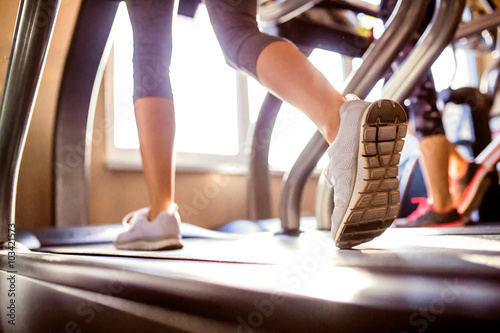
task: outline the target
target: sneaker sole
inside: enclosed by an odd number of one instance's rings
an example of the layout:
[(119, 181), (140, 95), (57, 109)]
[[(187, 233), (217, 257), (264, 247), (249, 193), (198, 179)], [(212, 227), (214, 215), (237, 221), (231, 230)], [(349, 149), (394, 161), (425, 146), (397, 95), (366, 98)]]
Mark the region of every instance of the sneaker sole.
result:
[(334, 238), (336, 246), (342, 249), (348, 249), (371, 240), (381, 235), (386, 229), (390, 227), (397, 215), (399, 208), (400, 197), (398, 177), (398, 166), (407, 130), (407, 116), (405, 111), (398, 103), (388, 100), (379, 100), (369, 105), (362, 116), (363, 121), (359, 129), (359, 146), (357, 154), (357, 172), (354, 180), (350, 198), (350, 203), (338, 228)]
[(154, 240), (150, 240), (144, 239), (126, 242), (120, 242), (122, 243), (114, 242), (113, 244), (117, 249), (126, 250), (137, 250), (139, 251), (144, 250), (148, 251), (157, 250), (168, 250), (179, 249), (184, 246), (178, 238), (170, 238), (168, 239)]

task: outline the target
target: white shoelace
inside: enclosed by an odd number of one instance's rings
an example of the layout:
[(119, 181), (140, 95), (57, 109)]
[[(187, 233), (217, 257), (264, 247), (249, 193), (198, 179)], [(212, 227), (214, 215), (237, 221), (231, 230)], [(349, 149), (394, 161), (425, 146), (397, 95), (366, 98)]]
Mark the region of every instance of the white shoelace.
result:
[(122, 219), (122, 222), (123, 226), (128, 227), (132, 227), (135, 221), (137, 221), (138, 217), (143, 214), (148, 212), (149, 210), (149, 208), (142, 208), (137, 210), (136, 210), (129, 213)]

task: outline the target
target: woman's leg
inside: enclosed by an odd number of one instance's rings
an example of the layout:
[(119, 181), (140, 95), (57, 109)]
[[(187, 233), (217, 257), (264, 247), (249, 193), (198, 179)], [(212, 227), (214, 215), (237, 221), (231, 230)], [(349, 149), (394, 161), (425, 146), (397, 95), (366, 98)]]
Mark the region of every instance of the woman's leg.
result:
[(140, 143), (140, 147), (144, 173), (146, 180), (150, 202), (149, 220), (153, 220), (161, 211), (167, 211), (174, 199), (175, 164), (174, 163), (173, 148), (175, 132), (175, 119), (173, 102), (171, 99), (156, 97), (144, 97), (135, 101), (134, 106)]
[(469, 162), (465, 159), (464, 159), (460, 153), (456, 150), (455, 145), (450, 142), (450, 146), (449, 165), (449, 173), (450, 177), (455, 179), (460, 177), (464, 175), (466, 173)]
[(345, 101), (344, 97), (334, 89), (321, 72), (315, 68), (303, 54), (291, 43), (279, 38), (261, 33), (256, 22), (256, 1), (205, 0), (211, 21), (227, 61), (231, 66), (245, 71), (256, 79), (278, 97), (296, 107), (307, 115), (316, 125), (326, 140), (331, 144), (337, 135), (340, 121), (339, 114), (340, 107)]
[(441, 134), (442, 135), (427, 136), (420, 139), (419, 144), (421, 152), (421, 156), (422, 168), (428, 194), (428, 199), (434, 211), (438, 213), (445, 213), (455, 208), (449, 190), (449, 177), (448, 173), (450, 153), (450, 144), (445, 135)]
[(416, 209), (414, 213), (410, 215), (406, 221), (399, 222), (396, 226), (405, 227), (445, 226), (460, 225), (462, 222), (450, 192), (449, 167), (452, 150), (451, 144), (446, 137), (440, 113), (436, 104), (437, 96), (431, 72), (420, 82), (410, 98), (409, 112), (413, 121), (414, 131), (418, 139), (421, 154), (419, 159), (423, 175), (428, 197), (426, 201), (421, 202), (424, 206)]
[(270, 44), (263, 50), (258, 58), (256, 69), (257, 75), (261, 83), (276, 95), (294, 106), (306, 114), (316, 125), (323, 136), (329, 144), (333, 142), (338, 132), (340, 123), (339, 111), (340, 107), (345, 101), (344, 97), (337, 91), (333, 87), (320, 71), (316, 69), (302, 53), (292, 44), (283, 41)]
[(150, 206), (149, 219), (153, 220), (161, 211), (167, 211), (173, 201), (174, 193), (174, 175), (173, 148), (175, 133), (175, 118), (172, 91), (169, 76), (169, 70), (172, 46), (172, 22), (175, 10), (175, 1), (171, 0), (158, 1), (154, 0), (127, 0), (127, 6), (134, 34), (134, 107), (139, 137), (142, 160), (149, 196)]
[(176, 206), (173, 202), (174, 180), (173, 148), (175, 132), (175, 117), (169, 73), (172, 45), (172, 20), (176, 10), (174, 0), (126, 0), (134, 36), (134, 107), (138, 130), (143, 167), (149, 194), (150, 207), (137, 210), (126, 215), (124, 219), (129, 226), (125, 231), (119, 234), (114, 242), (115, 247), (125, 250), (152, 250), (181, 248), (180, 219)]

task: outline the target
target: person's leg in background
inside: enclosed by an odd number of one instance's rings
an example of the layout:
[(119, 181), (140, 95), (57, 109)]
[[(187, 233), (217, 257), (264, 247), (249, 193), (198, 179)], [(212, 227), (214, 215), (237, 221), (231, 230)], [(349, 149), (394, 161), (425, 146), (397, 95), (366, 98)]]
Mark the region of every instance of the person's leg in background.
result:
[[(398, 221), (397, 227), (404, 227), (423, 226), (437, 224), (451, 219), (455, 222), (460, 219), (450, 194), (449, 183), (449, 166), (458, 167), (460, 162), (445, 134), (440, 114), (437, 108), (437, 97), (431, 71), (419, 83), (411, 95), (408, 108), (411, 122), (410, 133), (418, 137), (421, 154), (419, 159), (425, 182), (428, 198), (415, 198), (414, 202), (420, 202), (421, 204), (414, 213), (410, 215), (408, 222)], [(430, 2), (425, 18), (418, 32), (414, 34), (409, 42), (399, 56), (395, 63), (398, 67), (403, 63), (425, 30), (433, 15), (435, 6), (434, 2)], [(386, 22), (398, 2), (391, 0), (384, 3), (383, 7), (385, 15), (382, 19)], [(393, 74), (392, 69), (385, 78), (387, 79)], [(442, 214), (446, 215), (443, 220)]]
[(448, 171), (449, 177), (450, 193), (454, 206), (458, 209), (460, 205), (462, 197), (467, 186), (468, 185), (470, 176), (469, 175), (471, 167), (471, 161), (463, 157), (457, 150), (453, 143), (449, 142), (449, 173)]
[[(293, 44), (282, 39), (261, 33), (258, 28), (256, 20), (257, 1), (205, 0), (212, 24), (222, 48), (228, 64), (251, 75), (278, 97), (301, 110), (314, 122), (325, 139), (331, 145), (328, 152), (331, 158), (331, 163), (328, 170), (335, 187), (335, 208), (332, 218), (332, 232), (337, 246), (348, 248), (368, 241), (381, 234), (393, 221), (397, 213), (399, 198), (397, 187), (397, 165), (399, 161), (398, 154), (403, 145), (402, 139), (406, 133), (406, 115), (402, 107), (393, 101), (380, 101), (373, 103), (357, 100), (346, 102), (344, 98)], [(378, 120), (383, 123), (384, 129), (377, 131)], [(370, 143), (380, 140), (384, 143)]]
[(449, 177), (449, 170), (450, 148), (449, 142), (444, 134), (423, 137), (419, 141), (419, 145), (421, 153), (420, 160), (428, 194), (428, 201), (434, 211), (438, 213), (443, 214), (455, 208), (450, 192)]
[(450, 142), (449, 143), (450, 147), (449, 162), (449, 174), (451, 178), (458, 178), (462, 176), (466, 171), (468, 163), (469, 163), (457, 150), (454, 144)]
[(427, 204), (429, 209), (425, 210), (417, 209), (416, 214), (412, 216), (409, 226), (447, 226), (460, 225), (465, 223), (473, 209), (479, 205), (482, 199), (481, 193), (489, 185), (486, 181), (481, 184), (482, 188), (474, 188), (468, 193), (469, 197), (478, 195), (472, 205), (470, 198), (465, 200), (464, 194), (478, 172), (481, 173), (480, 166), (473, 162), (462, 157), (453, 144), (449, 141), (445, 135), (441, 117), (436, 105), (437, 96), (432, 79), (429, 74), (427, 82), (419, 87), (411, 99), (410, 114), (414, 120), (421, 153), (420, 160), (428, 194)]
[(115, 246), (122, 249), (152, 250), (164, 248), (180, 248), (179, 218), (174, 200), (174, 156), (173, 149), (175, 133), (175, 114), (169, 72), (172, 48), (172, 21), (176, 11), (176, 0), (127, 0), (126, 2), (133, 30), (134, 40), (134, 108), (138, 131), (143, 168), (149, 195), (150, 207), (138, 210), (127, 215), (124, 220), (125, 224), (130, 224), (129, 230), (121, 234), (115, 242)]
[(441, 115), (437, 107), (437, 95), (431, 73), (428, 73), (426, 78), (416, 89), (410, 98), (410, 117), (413, 121), (421, 152), (421, 156), (420, 160), (428, 194), (429, 203), (436, 212), (441, 213), (447, 212), (455, 208), (449, 190), (449, 181), (448, 176), (449, 172), (450, 144), (446, 137)]
[(437, 107), (437, 95), (431, 73), (428, 73), (409, 98), (410, 103), (408, 107), (415, 134), (418, 138), (421, 155), (419, 159), (424, 178), (428, 199), (415, 198), (415, 202), (419, 202), (420, 206), (408, 217), (408, 221), (400, 222), (395, 226), (399, 227), (451, 226), (464, 224), (457, 210), (450, 191), (449, 173), (450, 169), (450, 161), (452, 161), (453, 167), (462, 168), (462, 161), (446, 137), (441, 115)]
[[(440, 112), (437, 107), (437, 96), (431, 71), (421, 81), (410, 98), (409, 112), (414, 126), (413, 134), (417, 136), (421, 153), (420, 160), (428, 198), (416, 198), (415, 202), (420, 202), (421, 204), (414, 213), (410, 215), (407, 222), (400, 222), (395, 226), (404, 227), (432, 226), (430, 225), (442, 226), (460, 224), (464, 222), (458, 213), (456, 208), (460, 206), (462, 196), (474, 172), (475, 165), (464, 159), (457, 151), (454, 145), (446, 138)], [(396, 61), (398, 65), (402, 64), (426, 28), (433, 15), (435, 4), (431, 1), (426, 14), (427, 20), (423, 22), (419, 32), (415, 35)], [(385, 3), (387, 16), (383, 19), (388, 20), (389, 14), (397, 3), (392, 0)]]

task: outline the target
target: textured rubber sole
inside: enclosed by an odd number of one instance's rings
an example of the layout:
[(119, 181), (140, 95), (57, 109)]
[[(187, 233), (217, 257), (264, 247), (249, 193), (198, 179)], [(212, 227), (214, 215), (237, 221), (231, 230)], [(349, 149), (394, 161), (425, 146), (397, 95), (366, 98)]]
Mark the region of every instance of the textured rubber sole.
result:
[(367, 242), (381, 235), (386, 229), (390, 227), (397, 215), (399, 208), (400, 197), (398, 177), (398, 167), (400, 159), (400, 154), (404, 145), (404, 138), (407, 132), (407, 116), (402, 106), (392, 100), (379, 100), (369, 105), (363, 115), (360, 131), (356, 178), (353, 182), (354, 186), (347, 210), (335, 234), (334, 240), (337, 247), (345, 249)]
[(177, 236), (172, 238), (163, 239), (157, 240), (152, 240), (142, 239), (133, 241), (125, 242), (113, 242), (114, 246), (118, 249), (125, 250), (135, 250), (139, 251), (143, 250), (145, 251), (164, 250), (168, 250), (179, 249), (183, 247), (183, 245)]

